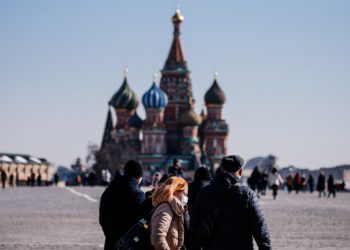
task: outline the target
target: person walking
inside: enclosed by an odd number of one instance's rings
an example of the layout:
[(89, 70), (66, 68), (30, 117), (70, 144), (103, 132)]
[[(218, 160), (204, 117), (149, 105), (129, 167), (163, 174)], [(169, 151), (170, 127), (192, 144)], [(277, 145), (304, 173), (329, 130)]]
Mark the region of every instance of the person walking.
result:
[(261, 175), (259, 171), (257, 165), (256, 168), (255, 166), (251, 175), (248, 180), (248, 184), (249, 186), (252, 190), (257, 192), (257, 193), (259, 197), (259, 188), (261, 184), (260, 183), (261, 179)]
[(7, 174), (5, 170), (1, 169), (0, 173), (1, 175), (2, 188), (4, 189), (6, 188)]
[(296, 194), (298, 194), (301, 188), (301, 176), (299, 172), (297, 172), (294, 177), (294, 181), (293, 184)]
[[(244, 161), (239, 155), (231, 155), (222, 158), (220, 170), (209, 185), (203, 188), (200, 192), (195, 203), (194, 208), (195, 213), (192, 214), (190, 227), (191, 239), (195, 241), (194, 245), (199, 249), (211, 250), (253, 250), (253, 238), (257, 244), (259, 250), (271, 250), (271, 243), (269, 230), (257, 197), (254, 191), (248, 187), (240, 184), (240, 179), (243, 174), (243, 169)], [(199, 233), (203, 230), (203, 225), (210, 225), (205, 223), (216, 214), (216, 219), (212, 220), (213, 225), (209, 240), (204, 240), (199, 237)]]
[(276, 199), (278, 192), (279, 187), (283, 184), (283, 180), (280, 174), (278, 173), (277, 168), (274, 167), (272, 170), (272, 172), (269, 178), (269, 182), (271, 189), (272, 187), (273, 193), (273, 199)]
[(294, 181), (292, 176), (293, 175), (289, 174), (286, 179), (287, 187), (289, 195), (290, 194), (293, 188), (293, 181)]
[(317, 185), (317, 189), (319, 193), (319, 197), (323, 196), (322, 195), (322, 193), (325, 197), (326, 196), (325, 187), (325, 183), (326, 181), (325, 176), (323, 171), (321, 171), (318, 177)]
[(156, 208), (151, 218), (150, 224), (151, 238), (151, 242), (155, 249), (156, 250), (179, 250), (182, 248), (185, 241), (185, 229), (184, 224), (185, 206), (188, 200), (187, 193), (188, 195), (188, 183), (182, 178), (173, 176), (168, 179), (158, 188), (154, 192), (152, 196), (152, 203)]
[(176, 176), (184, 178), (183, 177), (183, 173), (181, 164), (177, 158), (174, 158), (173, 161), (173, 165), (169, 167), (168, 174), (170, 176)]
[(188, 203), (188, 209), (190, 216), (192, 213), (193, 207), (199, 192), (203, 187), (208, 185), (210, 182), (212, 178), (211, 174), (209, 169), (205, 167), (199, 167), (195, 172), (194, 177), (194, 181), (189, 184), (188, 197), (189, 198)]
[(117, 175), (112, 181), (103, 193), (101, 197), (99, 211), (99, 221), (105, 236), (105, 241), (104, 250), (110, 250), (115, 249), (114, 243), (127, 232), (129, 228), (150, 211), (146, 204), (146, 200), (144, 192), (140, 188), (139, 186), (142, 180), (143, 172), (142, 162), (134, 160), (129, 160), (124, 167), (124, 175)]
[(308, 184), (310, 193), (313, 193), (314, 189), (314, 179), (312, 175), (310, 174), (307, 182)]
[(334, 187), (334, 179), (332, 174), (330, 174), (328, 179), (327, 181), (328, 197), (329, 198), (332, 193), (334, 199), (336, 196), (336, 191)]
[(266, 192), (268, 184), (268, 171), (266, 170), (265, 169), (261, 175), (261, 180), (260, 178), (261, 186), (261, 195), (266, 195)]

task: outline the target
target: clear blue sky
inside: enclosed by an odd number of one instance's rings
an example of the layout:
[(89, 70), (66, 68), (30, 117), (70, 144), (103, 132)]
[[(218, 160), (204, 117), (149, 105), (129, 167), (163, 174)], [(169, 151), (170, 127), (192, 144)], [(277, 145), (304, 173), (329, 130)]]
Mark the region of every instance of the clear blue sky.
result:
[[(202, 108), (204, 92), (212, 85), (214, 69), (219, 71), (219, 83), (226, 93), (227, 101), (223, 114), (230, 125), (229, 152), (242, 155), (246, 159), (272, 153), (279, 157), (280, 166), (293, 165), (312, 168), (350, 163), (350, 1), (344, 0), (242, 1), (208, 1), (179, 1), (185, 20), (182, 26), (182, 40), (192, 79), (197, 112)], [(47, 158), (55, 164), (70, 165), (78, 155), (84, 159), (88, 142), (100, 143), (107, 112), (107, 102), (122, 83), (124, 64), (129, 66), (129, 83), (140, 97), (151, 85), (153, 67), (162, 68), (170, 47), (172, 36), (172, 24), (170, 20), (175, 11), (176, 1), (155, 0), (151, 1), (90, 1), (86, 0), (36, 1), (0, 0), (0, 152), (26, 153)], [(142, 104), (137, 111), (144, 117), (144, 110)]]

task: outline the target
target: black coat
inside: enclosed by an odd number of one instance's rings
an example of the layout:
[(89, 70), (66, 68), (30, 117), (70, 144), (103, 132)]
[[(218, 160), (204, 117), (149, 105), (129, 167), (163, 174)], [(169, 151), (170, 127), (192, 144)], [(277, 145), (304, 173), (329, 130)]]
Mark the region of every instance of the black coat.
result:
[(144, 216), (146, 215), (149, 210), (146, 204), (146, 200), (144, 192), (140, 189), (136, 179), (120, 175), (114, 178), (114, 179), (107, 188), (102, 195), (100, 203), (100, 208), (99, 221), (106, 238), (105, 243), (105, 250), (115, 249), (114, 245), (118, 238), (124, 235), (131, 226)]
[(216, 175), (211, 184), (201, 189), (194, 207), (194, 212), (191, 218), (191, 239), (194, 239), (194, 236), (202, 221), (222, 202), (221, 211), (214, 232), (212, 240), (209, 249), (232, 250), (249, 250), (253, 249), (253, 236), (260, 250), (271, 250), (271, 245), (269, 231), (256, 195), (250, 188), (242, 185), (236, 187), (231, 191), (228, 190), (234, 184), (239, 181), (238, 178), (228, 174), (220, 174)]
[(188, 193), (188, 209), (190, 216), (192, 213), (193, 207), (200, 190), (205, 186), (206, 186), (211, 182), (207, 181), (201, 180), (202, 181), (196, 180), (189, 184)]

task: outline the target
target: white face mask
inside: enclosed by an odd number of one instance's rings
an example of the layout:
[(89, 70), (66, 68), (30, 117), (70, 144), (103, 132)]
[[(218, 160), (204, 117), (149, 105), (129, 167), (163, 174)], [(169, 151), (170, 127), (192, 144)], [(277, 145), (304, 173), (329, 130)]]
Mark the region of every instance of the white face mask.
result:
[(188, 200), (188, 196), (183, 195), (181, 201), (182, 205), (186, 206), (185, 205), (187, 204)]

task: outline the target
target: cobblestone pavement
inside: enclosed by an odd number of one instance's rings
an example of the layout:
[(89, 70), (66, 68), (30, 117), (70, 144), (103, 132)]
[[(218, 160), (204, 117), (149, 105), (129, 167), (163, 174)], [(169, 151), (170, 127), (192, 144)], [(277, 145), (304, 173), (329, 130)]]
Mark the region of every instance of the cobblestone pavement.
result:
[[(104, 238), (98, 222), (98, 202), (93, 202), (94, 198), (98, 201), (104, 188), (100, 187), (74, 187), (74, 191), (88, 195), (93, 199), (88, 199), (73, 193), (69, 190), (55, 187), (38, 187), (32, 188), (22, 187), (13, 189), (0, 190), (0, 249), (10, 250), (15, 249), (80, 250), (85, 250), (103, 249)], [(273, 249), (293, 250), (297, 249), (304, 250), (335, 250), (350, 249), (350, 194), (338, 194), (337, 199), (318, 198), (316, 194), (303, 193), (298, 195), (281, 192), (276, 201), (272, 199), (270, 193), (261, 199), (262, 204), (271, 232)]]

